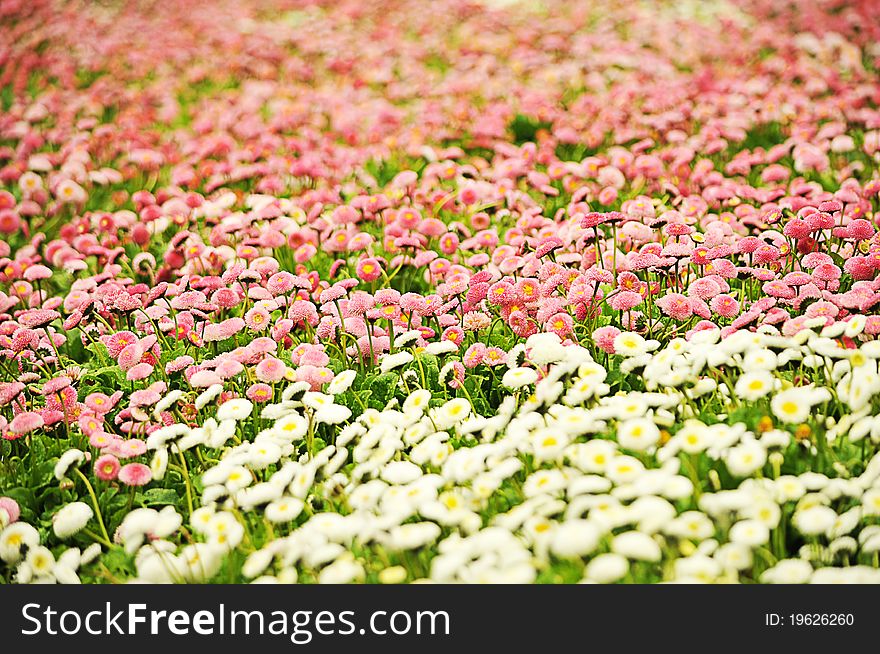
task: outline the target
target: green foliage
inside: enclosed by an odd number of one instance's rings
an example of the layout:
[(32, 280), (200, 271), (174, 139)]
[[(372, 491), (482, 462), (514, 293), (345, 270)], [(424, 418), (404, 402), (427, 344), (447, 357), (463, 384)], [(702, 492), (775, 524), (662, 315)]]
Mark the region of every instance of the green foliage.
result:
[(517, 114), (512, 120), (508, 126), (508, 130), (512, 135), (512, 139), (514, 143), (521, 145), (527, 142), (535, 142), (538, 131), (552, 128), (552, 123), (544, 121), (540, 121), (532, 117), (522, 114)]

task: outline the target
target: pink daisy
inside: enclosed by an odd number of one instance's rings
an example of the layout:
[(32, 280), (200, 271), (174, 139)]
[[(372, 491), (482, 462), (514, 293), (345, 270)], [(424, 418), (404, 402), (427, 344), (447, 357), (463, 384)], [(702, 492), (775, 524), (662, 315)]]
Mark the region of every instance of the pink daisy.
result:
[(101, 419), (99, 419), (92, 415), (80, 415), (77, 420), (77, 424), (85, 435), (90, 436), (95, 433), (103, 432), (103, 424)]
[(147, 450), (147, 444), (142, 440), (138, 439), (120, 439), (116, 441), (113, 447), (114, 453), (121, 458), (131, 458), (145, 454)]
[(687, 290), (688, 295), (698, 297), (704, 300), (708, 300), (713, 298), (720, 293), (722, 289), (718, 282), (710, 278), (702, 278), (696, 280), (690, 284)]
[(643, 300), (642, 294), (632, 291), (620, 291), (608, 297), (608, 304), (613, 310), (623, 312), (628, 311), (641, 304)]
[(252, 331), (258, 331), (256, 332), (267, 330), (270, 324), (270, 314), (264, 307), (254, 307), (246, 313), (244, 318), (246, 326)]
[(463, 364), (469, 368), (473, 368), (482, 363), (482, 361), (486, 351), (486, 346), (482, 343), (478, 342), (471, 345), (466, 351), (463, 357)]
[(442, 334), (441, 340), (454, 342), (457, 346), (462, 344), (465, 334), (464, 330), (460, 327), (456, 326), (452, 326), (445, 329)]
[(230, 288), (222, 288), (215, 290), (211, 297), (211, 302), (225, 309), (233, 308), (238, 305), (241, 301), (239, 294)]
[(287, 368), (283, 362), (276, 358), (272, 357), (267, 357), (256, 366), (255, 373), (258, 379), (263, 382), (272, 383), (282, 380), (285, 376)]
[(120, 352), (117, 358), (117, 363), (124, 372), (130, 369), (140, 362), (144, 354), (143, 349), (139, 343), (136, 342), (124, 347)]
[(470, 311), (463, 316), (462, 323), (463, 330), (466, 332), (474, 332), (486, 329), (491, 325), (492, 320), (490, 316), (483, 312), (479, 311)]
[(693, 313), (692, 307), (687, 297), (679, 293), (669, 293), (655, 302), (664, 314), (669, 316), (676, 320), (681, 321), (688, 319)]
[(9, 429), (16, 434), (26, 434), (34, 431), (44, 426), (44, 419), (40, 414), (32, 411), (17, 414), (9, 425)]
[(152, 474), (149, 467), (140, 463), (129, 463), (122, 467), (118, 472), (118, 479), (124, 484), (130, 486), (143, 486), (150, 482), (152, 478)]
[(256, 403), (263, 403), (272, 400), (274, 394), (271, 386), (264, 383), (255, 383), (248, 388), (245, 393), (247, 398)]
[(493, 366), (506, 364), (507, 360), (507, 354), (502, 348), (492, 346), (485, 349), (482, 359), (482, 363), (489, 366)]
[(54, 394), (71, 385), (72, 381), (69, 377), (61, 376), (60, 377), (56, 377), (46, 382), (41, 390), (41, 394), (45, 396), (46, 395)]
[(737, 300), (728, 294), (720, 294), (711, 299), (710, 305), (713, 312), (725, 318), (734, 318), (739, 312), (740, 306)]
[(126, 378), (129, 381), (139, 381), (148, 378), (152, 373), (154, 369), (153, 366), (147, 363), (138, 363), (127, 371)]
[(281, 271), (272, 275), (267, 281), (266, 287), (270, 292), (274, 296), (285, 294), (290, 292), (294, 287), (294, 276), (292, 273), (285, 271)]
[(89, 442), (90, 446), (99, 449), (104, 449), (110, 447), (116, 439), (111, 435), (101, 431), (95, 431), (89, 435)]
[(104, 481), (111, 481), (116, 479), (121, 467), (118, 458), (112, 454), (104, 454), (97, 459), (94, 466), (95, 475), (100, 479)]
[(506, 305), (516, 300), (516, 294), (514, 288), (510, 283), (502, 281), (491, 285), (488, 291), (487, 298), (490, 303), (496, 305)]
[(0, 497), (0, 512), (4, 513), (6, 517), (4, 524), (11, 524), (18, 521), (20, 514), (20, 508), (17, 502), (13, 499), (9, 497)]
[(364, 258), (358, 262), (356, 271), (359, 278), (368, 283), (376, 280), (382, 275), (382, 269), (377, 259), (373, 258)]
[(571, 315), (565, 312), (558, 312), (549, 318), (544, 325), (544, 330), (548, 332), (552, 332), (557, 334), (562, 339), (573, 333), (574, 325)]
[(189, 378), (190, 385), (195, 388), (206, 388), (215, 384), (221, 384), (224, 380), (215, 371), (209, 370), (196, 370)]
[[(188, 355), (182, 355), (167, 363), (165, 367), (165, 372), (168, 374), (179, 372), (194, 364), (194, 359)], [(94, 407), (89, 407), (95, 410)]]
[(614, 342), (615, 338), (621, 333), (620, 329), (613, 326), (605, 326), (597, 329), (593, 332), (592, 336), (598, 347), (609, 354), (615, 354)]

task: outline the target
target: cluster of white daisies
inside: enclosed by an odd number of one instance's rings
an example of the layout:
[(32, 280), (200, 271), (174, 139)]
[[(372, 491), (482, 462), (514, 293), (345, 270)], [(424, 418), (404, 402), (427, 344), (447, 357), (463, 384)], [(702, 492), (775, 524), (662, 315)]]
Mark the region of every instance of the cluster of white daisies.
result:
[[(613, 365), (601, 366), (583, 346), (561, 343), (554, 334), (533, 335), (502, 376), (506, 394), (493, 416), (478, 416), (467, 397), (443, 399), (422, 388), (380, 410), (366, 409), (356, 416), (336, 400), (355, 380), (355, 371), (340, 373), (323, 394), (303, 383), (288, 384), (280, 402), (256, 407), (245, 398), (227, 400), (198, 429), (175, 423), (149, 435), (154, 484), (160, 484), (169, 464), (193, 449), (204, 467), (190, 470), (188, 507), (136, 508), (126, 516), (112, 538), (132, 556), (139, 582), (204, 582), (228, 572), (230, 579), (260, 582), (530, 582), (542, 580), (713, 582), (879, 582), (880, 520), (880, 421), (871, 404), (880, 389), (878, 341), (864, 341), (856, 349), (841, 346), (833, 327), (784, 337), (770, 329), (720, 339), (717, 331), (698, 332), (690, 340), (672, 339), (665, 347), (627, 331), (616, 337)], [(30, 524), (15, 521), (0, 533), (0, 559), (18, 566), (17, 581), (75, 581), (77, 568), (100, 556), (100, 546), (68, 549), (56, 558)], [(85, 528), (95, 515), (88, 503), (76, 502), (61, 508), (53, 522), (55, 536), (64, 541)], [(64, 455), (55, 472), (59, 478), (88, 457), (76, 450)], [(632, 389), (612, 393), (611, 370)], [(331, 443), (315, 437), (320, 425), (330, 425)], [(174, 391), (156, 409), (165, 410), (182, 396)], [(806, 369), (813, 384), (791, 384)], [(208, 389), (199, 408), (213, 401)]]

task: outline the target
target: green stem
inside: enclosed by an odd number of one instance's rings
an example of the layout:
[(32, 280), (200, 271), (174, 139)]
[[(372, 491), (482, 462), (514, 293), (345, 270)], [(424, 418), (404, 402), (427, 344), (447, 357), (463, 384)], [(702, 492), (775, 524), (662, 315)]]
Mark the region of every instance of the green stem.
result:
[(191, 480), (188, 471), (186, 460), (182, 452), (177, 448), (177, 452), (181, 465), (181, 472), (185, 481), (187, 499), (188, 515), (192, 515), (194, 508), (192, 488)]
[(86, 476), (77, 468), (73, 469), (85, 484), (92, 501), (96, 516), (105, 542), (110, 545), (111, 541), (105, 525), (103, 519), (98, 500), (93, 487)]

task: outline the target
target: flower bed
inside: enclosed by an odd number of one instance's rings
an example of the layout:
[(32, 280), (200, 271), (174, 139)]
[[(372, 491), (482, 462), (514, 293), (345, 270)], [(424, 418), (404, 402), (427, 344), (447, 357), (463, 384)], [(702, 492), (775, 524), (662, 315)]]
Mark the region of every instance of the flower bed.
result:
[(600, 2), (364, 2), (302, 3), (196, 2), (151, 6), (0, 1), (0, 580), (20, 582), (661, 582), (880, 582), (880, 372), (880, 241), (876, 217), (880, 187), (880, 28), (871, 2)]

